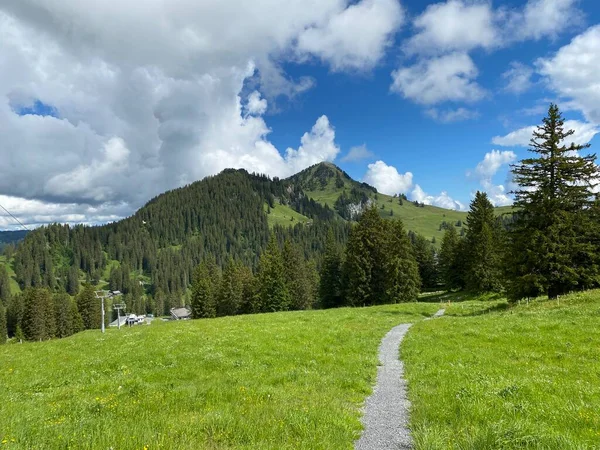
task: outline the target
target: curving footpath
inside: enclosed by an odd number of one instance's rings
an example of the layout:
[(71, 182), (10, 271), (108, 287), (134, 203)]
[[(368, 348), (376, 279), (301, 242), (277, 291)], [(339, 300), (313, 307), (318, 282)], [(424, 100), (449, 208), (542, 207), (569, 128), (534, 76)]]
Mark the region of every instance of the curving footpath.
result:
[[(402, 340), (412, 324), (401, 324), (389, 331), (383, 339), (379, 348), (379, 358), (381, 364), (378, 368), (377, 380), (372, 394), (366, 402), (363, 420), (364, 430), (362, 436), (355, 444), (355, 450), (399, 450), (412, 448), (412, 441), (408, 425), (408, 420), (410, 404), (406, 394), (406, 381), (403, 376), (403, 364), (399, 357), (399, 348)], [(444, 310), (440, 310), (432, 317), (439, 317), (444, 314)]]

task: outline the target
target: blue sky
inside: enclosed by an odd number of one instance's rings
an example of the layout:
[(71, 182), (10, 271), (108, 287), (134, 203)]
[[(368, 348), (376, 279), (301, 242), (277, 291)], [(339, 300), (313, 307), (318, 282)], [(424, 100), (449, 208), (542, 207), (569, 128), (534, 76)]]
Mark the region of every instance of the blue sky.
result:
[[(498, 146), (492, 143), (492, 137), (502, 136), (521, 128), (539, 124), (551, 100), (561, 105), (563, 99), (553, 91), (539, 74), (531, 73), (531, 86), (521, 92), (506, 91), (508, 79), (502, 75), (509, 71), (513, 62), (518, 62), (534, 70), (537, 58), (550, 57), (574, 37), (600, 21), (600, 2), (586, 0), (574, 3), (582, 14), (582, 18), (567, 29), (537, 40), (527, 39), (496, 50), (476, 49), (469, 52), (478, 70), (477, 82), (488, 94), (478, 102), (440, 102), (441, 108), (455, 109), (465, 107), (477, 114), (473, 118), (444, 123), (427, 115), (428, 106), (422, 106), (390, 90), (391, 74), (404, 60), (413, 61), (400, 51), (400, 46), (415, 33), (409, 24), (395, 36), (395, 44), (378, 67), (367, 73), (346, 73), (334, 72), (319, 62), (287, 66), (287, 72), (296, 77), (308, 75), (315, 79), (315, 86), (294, 103), (267, 118), (273, 132), (270, 139), (280, 148), (287, 146), (309, 126), (312, 118), (320, 114), (326, 114), (335, 128), (336, 139), (345, 155), (352, 147), (365, 144), (373, 156), (360, 161), (342, 162), (339, 157), (336, 163), (358, 180), (364, 177), (367, 164), (379, 160), (395, 167), (402, 173), (409, 171), (413, 173), (415, 181), (433, 195), (446, 190), (452, 197), (467, 206), (474, 191), (483, 189), (478, 179), (466, 175), (492, 150), (514, 151), (518, 159), (526, 156), (527, 149), (519, 145)], [(417, 17), (425, 11), (428, 5), (438, 2), (404, 1), (404, 5), (410, 17)], [(508, 164), (504, 164), (492, 178), (496, 184), (505, 184), (508, 172)], [(586, 122), (581, 110), (571, 110), (565, 105), (565, 118)], [(494, 2), (493, 7), (522, 7), (526, 1)], [(593, 152), (599, 141), (591, 139)]]
[[(559, 103), (578, 142), (599, 145), (600, 109), (600, 5), (595, 0), (450, 0), (434, 2), (403, 0), (287, 0), (283, 9), (280, 0), (104, 0), (23, 0), (0, 5), (0, 159), (0, 203), (30, 227), (53, 222), (99, 224), (127, 217), (157, 194), (233, 167), (284, 178), (324, 159), (335, 162), (356, 179), (367, 181), (384, 193), (405, 193), (409, 198), (442, 207), (466, 209), (475, 190), (485, 190), (496, 205), (510, 204), (508, 166), (525, 155), (531, 127), (539, 123), (551, 101)], [(0, 229), (19, 228), (10, 217), (0, 214)]]

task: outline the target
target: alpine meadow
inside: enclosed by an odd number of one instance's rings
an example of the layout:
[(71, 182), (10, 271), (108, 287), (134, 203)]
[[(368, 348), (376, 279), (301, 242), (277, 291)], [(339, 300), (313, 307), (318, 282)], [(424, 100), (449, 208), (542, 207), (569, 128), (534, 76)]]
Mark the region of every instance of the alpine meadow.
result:
[(596, 154), (600, 132), (600, 4), (592, 0), (290, 0), (220, 0), (23, 0), (0, 2), (0, 332), (0, 450), (223, 450), (227, 449), (290, 450), (600, 450), (600, 167)]

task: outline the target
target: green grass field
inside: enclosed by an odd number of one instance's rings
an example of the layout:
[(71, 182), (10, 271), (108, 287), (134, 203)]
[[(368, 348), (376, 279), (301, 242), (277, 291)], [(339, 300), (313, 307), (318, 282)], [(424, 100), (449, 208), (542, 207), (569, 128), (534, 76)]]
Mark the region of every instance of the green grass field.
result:
[(20, 293), (21, 291), (20, 287), (15, 278), (15, 273), (12, 266), (12, 260), (7, 262), (6, 256), (0, 254), (0, 265), (4, 265), (8, 273), (10, 280), (11, 292), (14, 294)]
[[(272, 227), (276, 225), (280, 225), (285, 227), (289, 226), (293, 226), (299, 223), (305, 223), (309, 221), (309, 218), (297, 212), (290, 207), (286, 205), (275, 204), (275, 207), (271, 209), (270, 213), (267, 216), (269, 226)], [(267, 211), (267, 206), (265, 203), (265, 211)]]
[(389, 329), (400, 323), (419, 320), (437, 310), (438, 304), (416, 303), (365, 308), (269, 314), (171, 323), (161, 323), (129, 329), (85, 332), (67, 339), (41, 343), (15, 344), (0, 347), (0, 440), (0, 448), (41, 449), (87, 448), (92, 449), (231, 449), (351, 449), (360, 432), (360, 408), (375, 381), (378, 343)]
[(439, 296), (446, 303), (448, 317), (416, 324), (403, 343), (402, 350), (412, 407), (411, 425), (417, 449), (427, 450), (444, 449), (578, 449), (600, 449), (600, 291), (592, 291), (568, 296), (556, 301), (536, 301), (510, 308), (504, 299), (492, 298), (485, 302), (471, 301), (455, 302), (469, 297)]

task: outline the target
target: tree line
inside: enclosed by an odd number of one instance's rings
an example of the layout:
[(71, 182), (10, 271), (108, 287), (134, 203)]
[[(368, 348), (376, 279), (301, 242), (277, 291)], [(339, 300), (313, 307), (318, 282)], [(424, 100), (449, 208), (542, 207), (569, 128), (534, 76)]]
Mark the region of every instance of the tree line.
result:
[[(566, 144), (574, 131), (564, 129), (564, 120), (556, 105), (551, 105), (546, 118), (533, 134), (529, 156), (511, 167), (516, 185), (514, 211), (498, 218), (486, 193), (476, 192), (465, 223), (447, 223), (439, 251), (426, 238), (405, 230), (400, 220), (385, 220), (374, 203), (362, 211), (356, 224), (332, 218), (327, 208), (309, 201), (298, 186), (241, 171), (230, 171), (154, 199), (131, 218), (102, 227), (71, 227), (55, 225), (30, 233), (14, 253), (14, 267), (24, 292), (16, 296), (10, 296), (10, 281), (4, 267), (0, 265), (0, 335), (22, 336), (27, 339), (44, 339), (99, 326), (98, 302), (88, 296), (105, 271), (109, 272), (106, 282), (111, 289), (122, 290), (129, 312), (167, 315), (172, 307), (189, 305), (195, 318), (263, 312), (382, 304), (415, 300), (421, 289), (465, 289), (475, 292), (504, 292), (512, 300), (542, 295), (554, 298), (567, 292), (597, 287), (600, 281), (600, 203), (595, 192), (599, 177), (594, 155), (581, 154), (589, 145)], [(303, 205), (313, 222), (269, 230), (263, 206), (275, 201)], [(325, 183), (328, 168), (320, 168), (319, 183)], [(79, 293), (82, 275), (86, 287)]]

